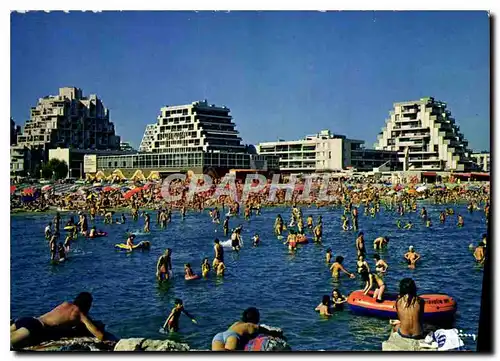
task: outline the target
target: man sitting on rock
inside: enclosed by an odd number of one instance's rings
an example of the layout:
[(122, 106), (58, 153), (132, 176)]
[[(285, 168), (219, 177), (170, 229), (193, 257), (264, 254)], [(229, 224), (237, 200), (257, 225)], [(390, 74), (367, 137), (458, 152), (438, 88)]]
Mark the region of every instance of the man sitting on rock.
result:
[(35, 344), (41, 342), (47, 334), (49, 330), (57, 328), (78, 326), (83, 324), (88, 331), (100, 340), (104, 340), (104, 335), (93, 323), (87, 316), (92, 304), (92, 297), (90, 293), (86, 292), (81, 292), (72, 303), (64, 302), (49, 312), (37, 318), (31, 317), (26, 317), (18, 319), (11, 326), (10, 330), (11, 348), (17, 348)]

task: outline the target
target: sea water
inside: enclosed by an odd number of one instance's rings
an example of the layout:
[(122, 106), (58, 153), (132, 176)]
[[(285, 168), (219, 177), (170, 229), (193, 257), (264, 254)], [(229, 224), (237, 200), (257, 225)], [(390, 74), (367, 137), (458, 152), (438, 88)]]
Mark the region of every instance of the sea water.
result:
[[(243, 225), (242, 237), (247, 241), (239, 254), (225, 250), (226, 272), (224, 278), (217, 278), (212, 271), (208, 279), (184, 281), (183, 264), (190, 263), (195, 273), (201, 274), (202, 259), (208, 257), (211, 263), (214, 256), (213, 243), (215, 236), (224, 241), (222, 225), (212, 223), (208, 213), (189, 212), (184, 220), (174, 211), (171, 224), (162, 231), (152, 219), (151, 234), (138, 234), (135, 243), (146, 240), (151, 241), (151, 250), (128, 253), (115, 250), (114, 244), (126, 242), (126, 230), (143, 230), (143, 220), (133, 222), (129, 216), (126, 223), (106, 225), (100, 217), (95, 220), (96, 229), (108, 232), (108, 236), (91, 240), (80, 236), (72, 245), (67, 261), (57, 265), (51, 264), (48, 244), (43, 235), (46, 224), (52, 220), (53, 214), (17, 214), (11, 216), (11, 317), (39, 316), (65, 300), (71, 300), (81, 291), (90, 291), (94, 298), (90, 316), (105, 323), (108, 331), (120, 338), (143, 337), (158, 339), (170, 338), (187, 343), (194, 349), (209, 348), (214, 335), (238, 320), (246, 307), (255, 306), (260, 310), (262, 323), (282, 328), (293, 350), (381, 350), (381, 343), (389, 337), (389, 321), (350, 314), (348, 307), (328, 319), (321, 318), (314, 310), (323, 295), (330, 295), (333, 288), (338, 288), (345, 295), (364, 286), (359, 277), (352, 280), (343, 275), (339, 281), (333, 281), (325, 261), (325, 250), (332, 247), (334, 256), (341, 255), (345, 257), (344, 265), (351, 273), (356, 271), (355, 231), (341, 232), (341, 210), (330, 208), (304, 208), (303, 215), (323, 218), (323, 244), (301, 245), (293, 255), (273, 233), (274, 218), (280, 213), (288, 222), (290, 211), (283, 208), (267, 208), (247, 222), (242, 216), (230, 218), (230, 227)], [(454, 297), (458, 304), (455, 327), (469, 334), (477, 334), (480, 309), (483, 272), (475, 263), (468, 245), (477, 243), (486, 229), (483, 212), (468, 213), (463, 205), (456, 207), (456, 216), (449, 216), (444, 225), (439, 223), (439, 212), (446, 207), (425, 204), (434, 225), (428, 229), (415, 212), (401, 216), (403, 226), (409, 219), (415, 224), (412, 230), (403, 230), (396, 227), (397, 214), (382, 210), (374, 219), (360, 211), (359, 230), (364, 231), (369, 263), (373, 269), (373, 240), (379, 236), (390, 237), (389, 247), (380, 253), (389, 265), (385, 280), (388, 292), (398, 292), (398, 282), (405, 277), (413, 277), (420, 293), (445, 293)], [(187, 317), (181, 316), (179, 334), (165, 335), (157, 332), (169, 313), (176, 298), (182, 298), (186, 309), (196, 317), (198, 324), (192, 324)], [(167, 247), (172, 249), (173, 280), (159, 284), (155, 278), (156, 261)], [(422, 257), (415, 270), (408, 269), (402, 258), (411, 244)], [(257, 231), (262, 241), (258, 247), (251, 248), (251, 238)], [(465, 227), (460, 229), (455, 226), (458, 212), (464, 217)], [(466, 346), (473, 351), (476, 347), (473, 339), (465, 339)], [(72, 213), (63, 213), (63, 221), (67, 220)]]

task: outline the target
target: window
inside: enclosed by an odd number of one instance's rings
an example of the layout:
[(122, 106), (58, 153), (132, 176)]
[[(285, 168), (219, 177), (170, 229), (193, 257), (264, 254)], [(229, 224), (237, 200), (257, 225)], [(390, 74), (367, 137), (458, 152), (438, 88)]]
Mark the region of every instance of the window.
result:
[(114, 163), (114, 167), (117, 167), (118, 166), (118, 162), (116, 160)]

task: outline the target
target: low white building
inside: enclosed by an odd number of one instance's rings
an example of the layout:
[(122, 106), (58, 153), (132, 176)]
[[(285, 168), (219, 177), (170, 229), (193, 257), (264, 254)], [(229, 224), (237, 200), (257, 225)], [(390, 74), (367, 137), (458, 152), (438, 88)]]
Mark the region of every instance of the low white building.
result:
[(478, 152), (480, 153), (475, 153), (471, 154), (471, 157), (481, 170), (485, 172), (490, 172), (490, 153), (488, 152)]
[(364, 141), (360, 140), (349, 139), (345, 136), (331, 133), (329, 130), (322, 130), (318, 134), (306, 136), (304, 139), (291, 141), (280, 140), (276, 142), (264, 142), (257, 145), (257, 152), (262, 155), (275, 155), (280, 157), (280, 170), (284, 172), (306, 173), (332, 171), (341, 171), (347, 168), (353, 168), (362, 171), (371, 170), (386, 163), (390, 163), (393, 167), (397, 167), (396, 153), (389, 151), (379, 151), (364, 148)]

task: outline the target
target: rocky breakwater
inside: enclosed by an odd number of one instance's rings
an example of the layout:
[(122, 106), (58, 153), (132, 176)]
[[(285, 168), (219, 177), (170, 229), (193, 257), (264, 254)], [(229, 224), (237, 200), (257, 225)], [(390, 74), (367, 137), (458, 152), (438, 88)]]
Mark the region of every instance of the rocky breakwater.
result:
[[(89, 337), (77, 337), (73, 338), (63, 338), (51, 341), (47, 341), (35, 346), (26, 347), (21, 351), (59, 351), (64, 352), (93, 351), (110, 352), (115, 351), (120, 352), (124, 351), (135, 352), (147, 351), (164, 352), (211, 351), (208, 349), (192, 349), (188, 344), (176, 342), (171, 340), (156, 340), (144, 338), (128, 338), (117, 341), (98, 341), (97, 339)], [(261, 326), (279, 335), (275, 336), (259, 335), (255, 338), (249, 341), (245, 348), (245, 351), (291, 351), (291, 347), (286, 340), (281, 329), (263, 325)]]

